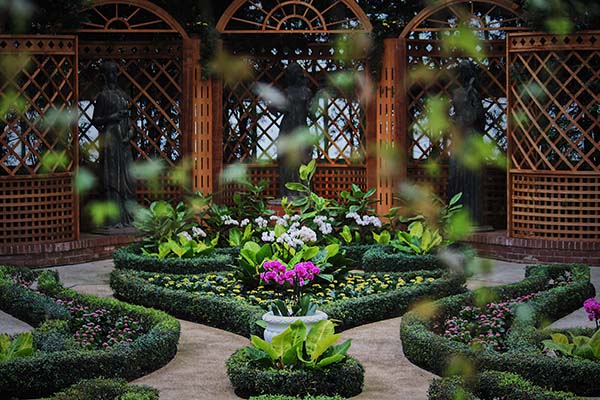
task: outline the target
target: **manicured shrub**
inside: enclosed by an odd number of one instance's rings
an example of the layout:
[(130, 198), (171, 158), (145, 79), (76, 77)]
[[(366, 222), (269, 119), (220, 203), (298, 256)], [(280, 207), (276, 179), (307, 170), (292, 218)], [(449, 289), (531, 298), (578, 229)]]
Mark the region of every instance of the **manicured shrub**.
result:
[(222, 271), (229, 270), (234, 262), (234, 257), (235, 251), (227, 249), (217, 249), (209, 256), (184, 259), (174, 258), (169, 258), (159, 259), (155, 257), (147, 256), (143, 255), (140, 250), (140, 245), (138, 244), (116, 250), (113, 255), (114, 262), (116, 268), (153, 272), (162, 272), (176, 274), (195, 274), (216, 271)]
[(227, 371), (235, 392), (238, 396), (246, 398), (253, 396), (267, 394), (294, 396), (317, 395), (351, 397), (358, 395), (362, 391), (364, 379), (364, 369), (360, 363), (351, 357), (346, 357), (345, 361), (320, 369), (277, 370), (272, 368), (258, 367), (251, 363), (244, 349), (240, 349), (233, 354), (226, 363)]
[[(593, 295), (594, 291), (590, 284), (589, 267), (576, 265), (570, 266), (553, 265), (531, 267), (526, 270), (526, 279), (517, 283), (497, 287), (480, 289), (473, 292), (441, 299), (435, 303), (435, 315), (431, 319), (411, 311), (403, 317), (401, 325), (401, 335), (404, 353), (411, 362), (434, 373), (441, 374), (447, 370), (453, 358), (460, 357), (469, 361), (475, 370), (496, 370), (516, 373), (536, 384), (583, 395), (600, 395), (600, 382), (595, 378), (600, 372), (600, 363), (582, 359), (552, 358), (542, 353), (541, 340), (550, 336), (536, 329), (581, 307), (583, 301)], [(477, 349), (434, 333), (435, 326), (449, 317), (455, 315), (466, 305), (473, 304), (485, 293), (495, 295), (497, 300), (508, 299), (544, 290), (548, 281), (566, 270), (572, 274), (572, 283), (544, 291), (528, 302), (528, 312), (514, 322), (507, 340), (507, 352), (498, 352), (488, 349)]]
[[(244, 301), (229, 297), (211, 296), (163, 287), (148, 283), (147, 279), (154, 275), (149, 273), (121, 270), (116, 270), (111, 273), (111, 285), (116, 295), (130, 302), (167, 311), (175, 316), (222, 329), (248, 337), (252, 334), (260, 335), (260, 328), (256, 323), (267, 310), (260, 307), (250, 305)], [(338, 328), (343, 329), (402, 315), (415, 302), (423, 298), (438, 298), (464, 292), (465, 276), (439, 271), (416, 271), (399, 275), (407, 281), (419, 275), (434, 276), (435, 281), (426, 285), (416, 285), (384, 293), (337, 301), (324, 305), (320, 309), (328, 314), (330, 318), (340, 321)], [(172, 279), (182, 278), (173, 274)]]
[(370, 272), (402, 272), (418, 270), (432, 270), (444, 268), (444, 265), (437, 256), (432, 254), (422, 255), (407, 254), (400, 252), (394, 252), (391, 246), (373, 246), (362, 256), (361, 268)]
[(492, 400), (500, 398), (514, 400), (577, 400), (582, 399), (570, 393), (553, 391), (539, 386), (534, 385), (520, 376), (515, 374), (495, 371), (486, 371), (473, 378), (466, 380), (456, 376), (433, 381), (429, 389), (429, 400), (454, 400), (458, 399), (469, 400)]
[(98, 379), (83, 380), (65, 390), (43, 400), (138, 400), (159, 400), (159, 390), (146, 386), (139, 386), (128, 384), (127, 381), (120, 379), (114, 379), (96, 378)]
[[(117, 345), (107, 350), (82, 350), (64, 342), (58, 337), (44, 343), (43, 337), (45, 332), (59, 335), (65, 332), (64, 325), (54, 322), (43, 325), (39, 331), (34, 331), (34, 339), (42, 348), (31, 356), (0, 363), (0, 392), (1, 396), (29, 398), (49, 395), (67, 387), (83, 379), (102, 377), (117, 377), (131, 380), (144, 375), (163, 366), (175, 356), (179, 334), (179, 324), (177, 320), (162, 312), (131, 305), (112, 299), (107, 299), (79, 294), (72, 290), (63, 288), (59, 283), (56, 272), (45, 271), (38, 276), (38, 287), (44, 294), (32, 292), (24, 288), (15, 288), (5, 276), (0, 281), (1, 286), (13, 289), (6, 293), (2, 290), (2, 296), (9, 304), (18, 305), (5, 310), (3, 302), (0, 306), (4, 311), (17, 311), (17, 315), (30, 307), (25, 301), (31, 298), (39, 300), (46, 297), (44, 305), (52, 301), (61, 311), (61, 315), (70, 315), (66, 309), (57, 305), (51, 297), (67, 301), (74, 300), (95, 309), (103, 308), (119, 315), (126, 315), (140, 322), (144, 332), (131, 343)], [(53, 316), (46, 316), (51, 320)]]

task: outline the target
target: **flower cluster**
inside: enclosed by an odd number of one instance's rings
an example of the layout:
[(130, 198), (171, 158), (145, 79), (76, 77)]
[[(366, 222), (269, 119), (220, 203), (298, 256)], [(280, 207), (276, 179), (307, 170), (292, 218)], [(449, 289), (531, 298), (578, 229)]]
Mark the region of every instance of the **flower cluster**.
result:
[(192, 229), (192, 236), (195, 238), (201, 237), (202, 238), (206, 238), (207, 236), (206, 232), (202, 229), (200, 227), (194, 226)]
[(222, 215), (221, 218), (222, 223), (227, 226), (240, 226), (240, 222), (234, 219), (229, 215)]
[(351, 213), (346, 214), (346, 218), (350, 219), (354, 219), (355, 223), (360, 226), (369, 226), (371, 225), (378, 228), (382, 228), (382, 223), (380, 219), (376, 216), (365, 215), (361, 217), (358, 213), (354, 212), (349, 212)]
[(257, 217), (254, 221), (258, 228), (266, 228), (268, 224), (268, 220), (262, 217)]
[(332, 221), (333, 219), (332, 217), (328, 217), (320, 215), (315, 217), (313, 221), (317, 226), (320, 232), (325, 235), (330, 234), (333, 232), (333, 228), (331, 224), (327, 221)]
[[(246, 287), (237, 279), (233, 273), (222, 274), (192, 275), (175, 279), (168, 275), (155, 274), (147, 278), (148, 283), (174, 290), (180, 290), (212, 296), (229, 297), (255, 305), (260, 306), (266, 309), (272, 301), (288, 297), (293, 293), (293, 289), (275, 290), (276, 288), (262, 284), (252, 289)], [(303, 292), (311, 295), (313, 301), (319, 305), (352, 298), (356, 298), (403, 289), (411, 286), (431, 284), (436, 279), (432, 277), (417, 276), (408, 280), (394, 274), (350, 274), (344, 278), (325, 283), (314, 281), (309, 282), (303, 288)]]
[(484, 307), (466, 306), (459, 312), (458, 316), (450, 318), (445, 321), (443, 335), (448, 338), (470, 345), (484, 345), (498, 351), (504, 351), (506, 347), (507, 334), (514, 319), (514, 306), (530, 300), (538, 296), (541, 292), (536, 292), (498, 303), (488, 303)]
[(597, 328), (598, 328), (600, 317), (600, 302), (594, 298), (589, 298), (583, 303), (584, 309), (586, 312), (590, 321), (595, 321), (596, 323)]
[(88, 350), (109, 349), (118, 344), (132, 342), (143, 332), (139, 322), (127, 316), (118, 316), (109, 310), (103, 308), (97, 309), (92, 309), (73, 300), (65, 301), (57, 298), (56, 303), (67, 308), (73, 317), (71, 321), (74, 330), (73, 337), (76, 345)]
[(305, 285), (321, 272), (319, 267), (315, 266), (312, 262), (304, 262), (298, 263), (291, 269), (289, 269), (279, 261), (275, 260), (276, 261), (268, 261), (263, 264), (264, 272), (260, 274), (260, 279), (266, 283), (274, 282), (280, 285), (287, 283), (294, 285), (296, 281), (301, 286)]

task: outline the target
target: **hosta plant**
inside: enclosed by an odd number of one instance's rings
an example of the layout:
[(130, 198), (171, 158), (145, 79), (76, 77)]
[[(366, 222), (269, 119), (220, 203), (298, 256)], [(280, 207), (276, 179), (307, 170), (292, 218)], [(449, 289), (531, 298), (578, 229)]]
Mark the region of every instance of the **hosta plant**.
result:
[(544, 351), (552, 351), (556, 354), (569, 357), (576, 357), (596, 361), (600, 360), (600, 329), (595, 334), (590, 337), (584, 336), (577, 336), (571, 335), (571, 341), (567, 335), (559, 333), (555, 333), (551, 335), (551, 339), (542, 341), (545, 347)]
[(149, 208), (140, 207), (135, 214), (134, 227), (138, 229), (145, 237), (145, 248), (151, 251), (156, 249), (158, 245), (176, 237), (182, 232), (186, 231), (191, 225), (193, 214), (182, 201), (175, 207), (165, 201), (156, 201), (151, 204)]
[(252, 360), (277, 369), (320, 368), (342, 361), (346, 357), (346, 353), (351, 345), (351, 339), (341, 344), (336, 345), (340, 338), (340, 334), (335, 334), (335, 325), (330, 319), (317, 322), (308, 333), (306, 327), (302, 321), (296, 321), (283, 332), (273, 338), (271, 344), (258, 337), (253, 335), (251, 339), (253, 345), (245, 348), (248, 355)]
[(423, 255), (429, 254), (443, 244), (443, 238), (438, 230), (433, 230), (425, 225), (420, 221), (414, 221), (408, 227), (408, 231), (399, 231), (395, 240), (392, 240), (390, 243), (396, 250), (405, 253)]
[(17, 335), (13, 340), (6, 334), (0, 335), (0, 361), (8, 361), (20, 357), (26, 357), (32, 355), (34, 351), (33, 344), (32, 334), (28, 332)]

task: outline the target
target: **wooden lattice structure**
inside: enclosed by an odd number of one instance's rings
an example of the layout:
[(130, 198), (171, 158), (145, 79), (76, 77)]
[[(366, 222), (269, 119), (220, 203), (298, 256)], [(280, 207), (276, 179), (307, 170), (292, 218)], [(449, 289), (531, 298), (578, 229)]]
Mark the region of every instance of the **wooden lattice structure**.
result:
[[(406, 137), (407, 176), (414, 181), (430, 184), (442, 198), (446, 198), (448, 146), (446, 139), (439, 140), (439, 133), (429, 132), (426, 117), (426, 102), (435, 95), (451, 100), (453, 91), (457, 86), (457, 76), (455, 69), (460, 59), (469, 59), (470, 55), (459, 49), (451, 48), (441, 39), (455, 34), (461, 25), (477, 33), (480, 40), (481, 52), (485, 57), (478, 67), (480, 88), (487, 119), (485, 133), (486, 139), (496, 144), (499, 152), (506, 151), (507, 106), (506, 83), (506, 33), (523, 30), (525, 24), (522, 10), (509, 0), (446, 0), (437, 2), (420, 13), (406, 26), (400, 37), (401, 50), (398, 54), (403, 82), (399, 84), (404, 95), (399, 100), (401, 137)], [(505, 212), (498, 209), (498, 204), (505, 204), (506, 194), (504, 171), (489, 169), (486, 173), (486, 184), (484, 189), (486, 200), (485, 222), (496, 227), (503, 227), (506, 222)], [(425, 171), (428, 160), (434, 160), (441, 165), (439, 174), (433, 176)]]
[(508, 153), (511, 164), (509, 175), (509, 235), (516, 237), (564, 240), (600, 240), (600, 32), (589, 32), (565, 36), (542, 34), (510, 34), (508, 41), (509, 73), (509, 103), (510, 121)]
[[(138, 0), (98, 0), (86, 13), (86, 21), (79, 30), (80, 92), (79, 104), (80, 122), (81, 163), (93, 166), (98, 159), (98, 133), (91, 123), (95, 98), (100, 93), (103, 83), (100, 71), (101, 63), (107, 60), (113, 61), (119, 66), (120, 86), (131, 98), (132, 122), (136, 134), (131, 143), (136, 160), (160, 160), (167, 168), (167, 172), (181, 163), (184, 158), (193, 162), (191, 187), (207, 192), (212, 190), (211, 152), (210, 139), (212, 126), (208, 126), (204, 120), (207, 116), (201, 96), (209, 96), (200, 80), (199, 56), (200, 44), (199, 39), (191, 38), (179, 24), (166, 12), (148, 1)], [(164, 176), (160, 178), (159, 191), (140, 182), (137, 191), (139, 200), (145, 202), (160, 198), (177, 198), (183, 189)]]
[[(351, 71), (366, 77), (366, 54), (361, 58), (343, 61), (328, 38), (329, 34), (363, 33), (372, 30), (368, 19), (354, 1), (288, 1), (272, 0), (259, 3), (251, 1), (236, 1), (226, 11), (216, 27), (225, 35), (226, 49), (235, 54), (244, 54), (251, 51), (249, 62), (253, 71), (253, 80), (237, 82), (223, 91), (223, 162), (225, 166), (235, 163), (244, 163), (252, 180), (268, 179), (271, 183), (266, 192), (276, 198), (278, 194), (277, 143), (282, 116), (271, 108), (256, 90), (258, 83), (283, 92), (285, 85), (285, 68), (291, 62), (297, 62), (302, 66), (313, 96), (313, 107), (317, 111), (306, 120), (309, 130), (314, 137), (319, 138), (313, 155), (318, 161), (318, 171), (313, 181), (315, 190), (323, 196), (334, 197), (353, 183), (365, 188), (367, 184), (366, 162), (367, 126), (366, 104), (360, 101), (358, 93), (332, 84), (332, 74), (343, 71)], [(237, 34), (243, 34), (246, 42), (249, 35), (256, 35), (256, 44), (251, 50), (245, 46), (236, 47)], [(225, 200), (238, 188), (234, 186), (224, 186)], [(286, 34), (284, 41), (281, 34)]]
[(7, 101), (14, 99), (11, 106), (0, 118), (0, 246), (34, 242), (57, 242), (78, 239), (78, 201), (72, 181), (77, 164), (77, 124), (65, 122), (74, 115), (77, 97), (77, 38), (73, 36), (2, 36), (0, 38), (0, 56), (2, 67), (0, 71), (0, 96)]

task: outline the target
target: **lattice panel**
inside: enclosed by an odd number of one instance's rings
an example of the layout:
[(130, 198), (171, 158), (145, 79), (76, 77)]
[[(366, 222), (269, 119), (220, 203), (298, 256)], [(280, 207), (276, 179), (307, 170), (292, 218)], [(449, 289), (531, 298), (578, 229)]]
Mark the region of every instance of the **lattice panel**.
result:
[(513, 166), (510, 172), (510, 186), (509, 235), (517, 237), (555, 239), (600, 240), (600, 70), (600, 32), (586, 32), (574, 35), (558, 36), (543, 34), (511, 34), (507, 40), (510, 66), (510, 97), (509, 158)]
[(271, 0), (255, 1), (239, 0), (233, 2), (224, 14), (216, 28), (223, 33), (236, 33), (240, 34), (249, 33), (340, 33), (361, 31), (366, 32), (371, 31), (372, 27), (368, 18), (354, 0), (339, 0), (335, 1), (321, 0)]
[(178, 33), (177, 26), (166, 14), (151, 3), (147, 2), (132, 1), (96, 0), (86, 13), (86, 18), (81, 25), (80, 32), (101, 32), (110, 31), (114, 33)]
[[(313, 190), (320, 196), (327, 198), (337, 199), (340, 192), (344, 190), (350, 190), (353, 183), (359, 186), (362, 190), (366, 190), (367, 185), (366, 168), (363, 166), (343, 166), (319, 165), (313, 179)], [(270, 184), (265, 191), (265, 195), (274, 198), (279, 197), (278, 167), (275, 165), (252, 165), (248, 167), (247, 173), (249, 178), (252, 182), (257, 183), (263, 180), (268, 180)], [(222, 194), (222, 200), (227, 204), (231, 204), (233, 195), (237, 191), (244, 190), (238, 185), (230, 184), (221, 186)]]
[(119, 85), (131, 99), (131, 116), (136, 135), (131, 144), (136, 159), (160, 159), (170, 166), (174, 166), (181, 158), (184, 152), (183, 146), (181, 122), (182, 114), (182, 72), (181, 45), (176, 43), (155, 43), (147, 42), (134, 44), (130, 43), (125, 44), (100, 42), (85, 42), (80, 45), (80, 98), (79, 105), (80, 117), (79, 121), (80, 131), (81, 161), (86, 163), (99, 161), (98, 132), (91, 124), (95, 100), (103, 86), (101, 67), (101, 60), (112, 60), (120, 67)]
[(570, 239), (583, 240), (600, 240), (600, 176), (596, 175), (571, 174), (559, 175), (532, 174), (515, 172), (511, 174), (511, 236), (515, 237), (566, 240)]
[[(72, 180), (77, 150), (77, 126), (68, 122), (73, 116), (77, 100), (77, 68), (76, 57), (77, 39), (72, 36), (14, 36), (0, 36), (0, 54), (3, 64), (0, 74), (0, 97), (4, 99), (16, 98), (13, 105), (5, 114), (0, 115), (0, 208), (0, 245), (53, 242), (78, 239), (78, 202), (74, 190)], [(45, 162), (42, 169), (41, 159), (51, 151), (67, 162)]]
[(267, 107), (267, 103), (255, 93), (255, 83), (269, 84), (281, 91), (285, 89), (285, 69), (289, 62), (296, 61), (302, 65), (315, 99), (313, 103), (316, 112), (306, 120), (311, 134), (320, 139), (313, 157), (325, 163), (350, 165), (364, 162), (365, 146), (365, 112), (357, 94), (347, 95), (338, 87), (332, 86), (330, 79), (333, 72), (364, 70), (364, 63), (358, 62), (344, 66), (340, 61), (333, 58), (329, 47), (311, 46), (305, 49), (271, 49), (268, 56), (254, 56), (252, 61), (256, 78), (251, 82), (238, 82), (234, 87), (227, 89), (224, 95), (224, 163), (261, 161), (267, 163), (276, 161), (277, 155), (276, 143), (282, 116)]
[[(563, 37), (544, 36), (530, 37), (511, 37), (510, 75), (511, 109), (511, 162), (517, 170), (588, 171), (600, 172), (600, 43), (600, 33)], [(572, 50), (565, 47), (574, 44), (588, 43), (588, 47)]]

